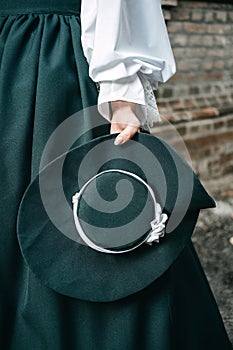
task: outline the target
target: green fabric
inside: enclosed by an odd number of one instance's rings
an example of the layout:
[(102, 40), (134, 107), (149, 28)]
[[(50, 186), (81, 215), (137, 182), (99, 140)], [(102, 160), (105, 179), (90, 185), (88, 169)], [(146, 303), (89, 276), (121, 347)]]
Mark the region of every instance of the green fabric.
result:
[[(0, 348), (6, 350), (69, 350), (119, 350), (151, 349), (162, 350), (193, 350), (220, 349), (227, 350), (232, 348), (226, 334), (216, 305), (191, 242), (187, 246), (172, 267), (162, 277), (140, 292), (118, 301), (106, 303), (87, 302), (60, 295), (42, 284), (33, 274), (23, 260), (16, 237), (16, 220), (19, 204), (24, 192), (30, 181), (38, 172), (41, 154), (47, 140), (55, 128), (69, 116), (82, 108), (96, 103), (97, 93), (95, 85), (88, 77), (88, 67), (83, 55), (80, 43), (80, 1), (77, 1), (77, 14), (75, 14), (75, 0), (43, 1), (0, 0), (0, 132), (1, 169), (0, 176), (1, 189), (0, 228)], [(106, 126), (85, 135), (79, 142), (88, 140), (107, 132), (110, 127)], [(79, 122), (91, 125), (92, 120), (87, 118)]]

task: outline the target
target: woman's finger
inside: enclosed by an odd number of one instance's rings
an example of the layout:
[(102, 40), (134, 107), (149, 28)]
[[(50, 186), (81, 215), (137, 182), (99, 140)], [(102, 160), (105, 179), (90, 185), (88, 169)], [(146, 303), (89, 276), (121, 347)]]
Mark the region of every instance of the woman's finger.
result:
[(141, 125), (139, 120), (136, 115), (135, 110), (135, 103), (124, 101), (119, 100), (115, 101), (112, 101), (111, 104), (112, 115), (110, 133), (119, 133), (115, 140), (114, 145), (120, 145), (124, 143), (133, 137), (139, 130)]
[(121, 145), (128, 141), (130, 139), (139, 131), (139, 127), (135, 127), (135, 126), (128, 125), (124, 130), (120, 132), (120, 133), (116, 138), (114, 142), (115, 145)]

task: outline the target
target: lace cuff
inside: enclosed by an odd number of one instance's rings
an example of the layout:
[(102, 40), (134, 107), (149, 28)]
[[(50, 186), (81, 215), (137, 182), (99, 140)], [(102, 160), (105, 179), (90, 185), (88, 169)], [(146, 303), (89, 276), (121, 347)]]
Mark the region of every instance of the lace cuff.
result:
[(153, 127), (155, 123), (161, 120), (154, 93), (153, 89), (157, 89), (158, 88), (158, 84), (157, 82), (152, 85), (148, 77), (144, 74), (138, 71), (138, 75), (141, 81), (144, 90), (145, 98), (146, 114), (145, 123), (144, 127), (147, 128)]
[(110, 101), (122, 100), (135, 103), (136, 107), (136, 115), (139, 120), (141, 124), (141, 127), (147, 130), (151, 127), (153, 127), (155, 123), (161, 120), (153, 90), (153, 88), (157, 88), (157, 82), (156, 85), (153, 81), (153, 87), (150, 81), (147, 77), (148, 75), (139, 72), (134, 76), (130, 77), (117, 80), (119, 81), (97, 82), (96, 85), (99, 93), (98, 102), (98, 109), (101, 115), (107, 119), (107, 120), (111, 121), (111, 110), (109, 105)]

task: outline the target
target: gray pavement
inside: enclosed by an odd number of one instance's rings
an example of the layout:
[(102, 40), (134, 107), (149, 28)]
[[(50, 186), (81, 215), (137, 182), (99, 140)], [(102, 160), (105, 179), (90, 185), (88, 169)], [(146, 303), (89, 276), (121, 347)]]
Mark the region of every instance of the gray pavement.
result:
[(217, 202), (217, 208), (211, 209), (202, 209), (193, 236), (193, 241), (206, 274), (222, 315), (224, 323), (230, 338), (233, 344), (233, 220), (232, 216), (233, 212), (233, 196), (223, 197), (219, 195), (214, 197)]

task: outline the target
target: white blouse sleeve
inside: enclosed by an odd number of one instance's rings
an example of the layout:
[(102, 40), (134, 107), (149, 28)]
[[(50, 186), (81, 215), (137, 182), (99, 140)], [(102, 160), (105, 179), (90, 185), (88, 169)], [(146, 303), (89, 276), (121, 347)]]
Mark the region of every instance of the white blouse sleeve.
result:
[(160, 118), (153, 92), (158, 86), (158, 82), (166, 82), (176, 71), (176, 67), (161, 7), (161, 0), (82, 0), (81, 15), (81, 27), (82, 33), (81, 38), (84, 54), (89, 64), (89, 75), (94, 82), (99, 83), (98, 110), (106, 119), (111, 120), (111, 112), (109, 106), (109, 101), (122, 100), (136, 103), (136, 113), (142, 125), (151, 127), (155, 121), (159, 120)]

